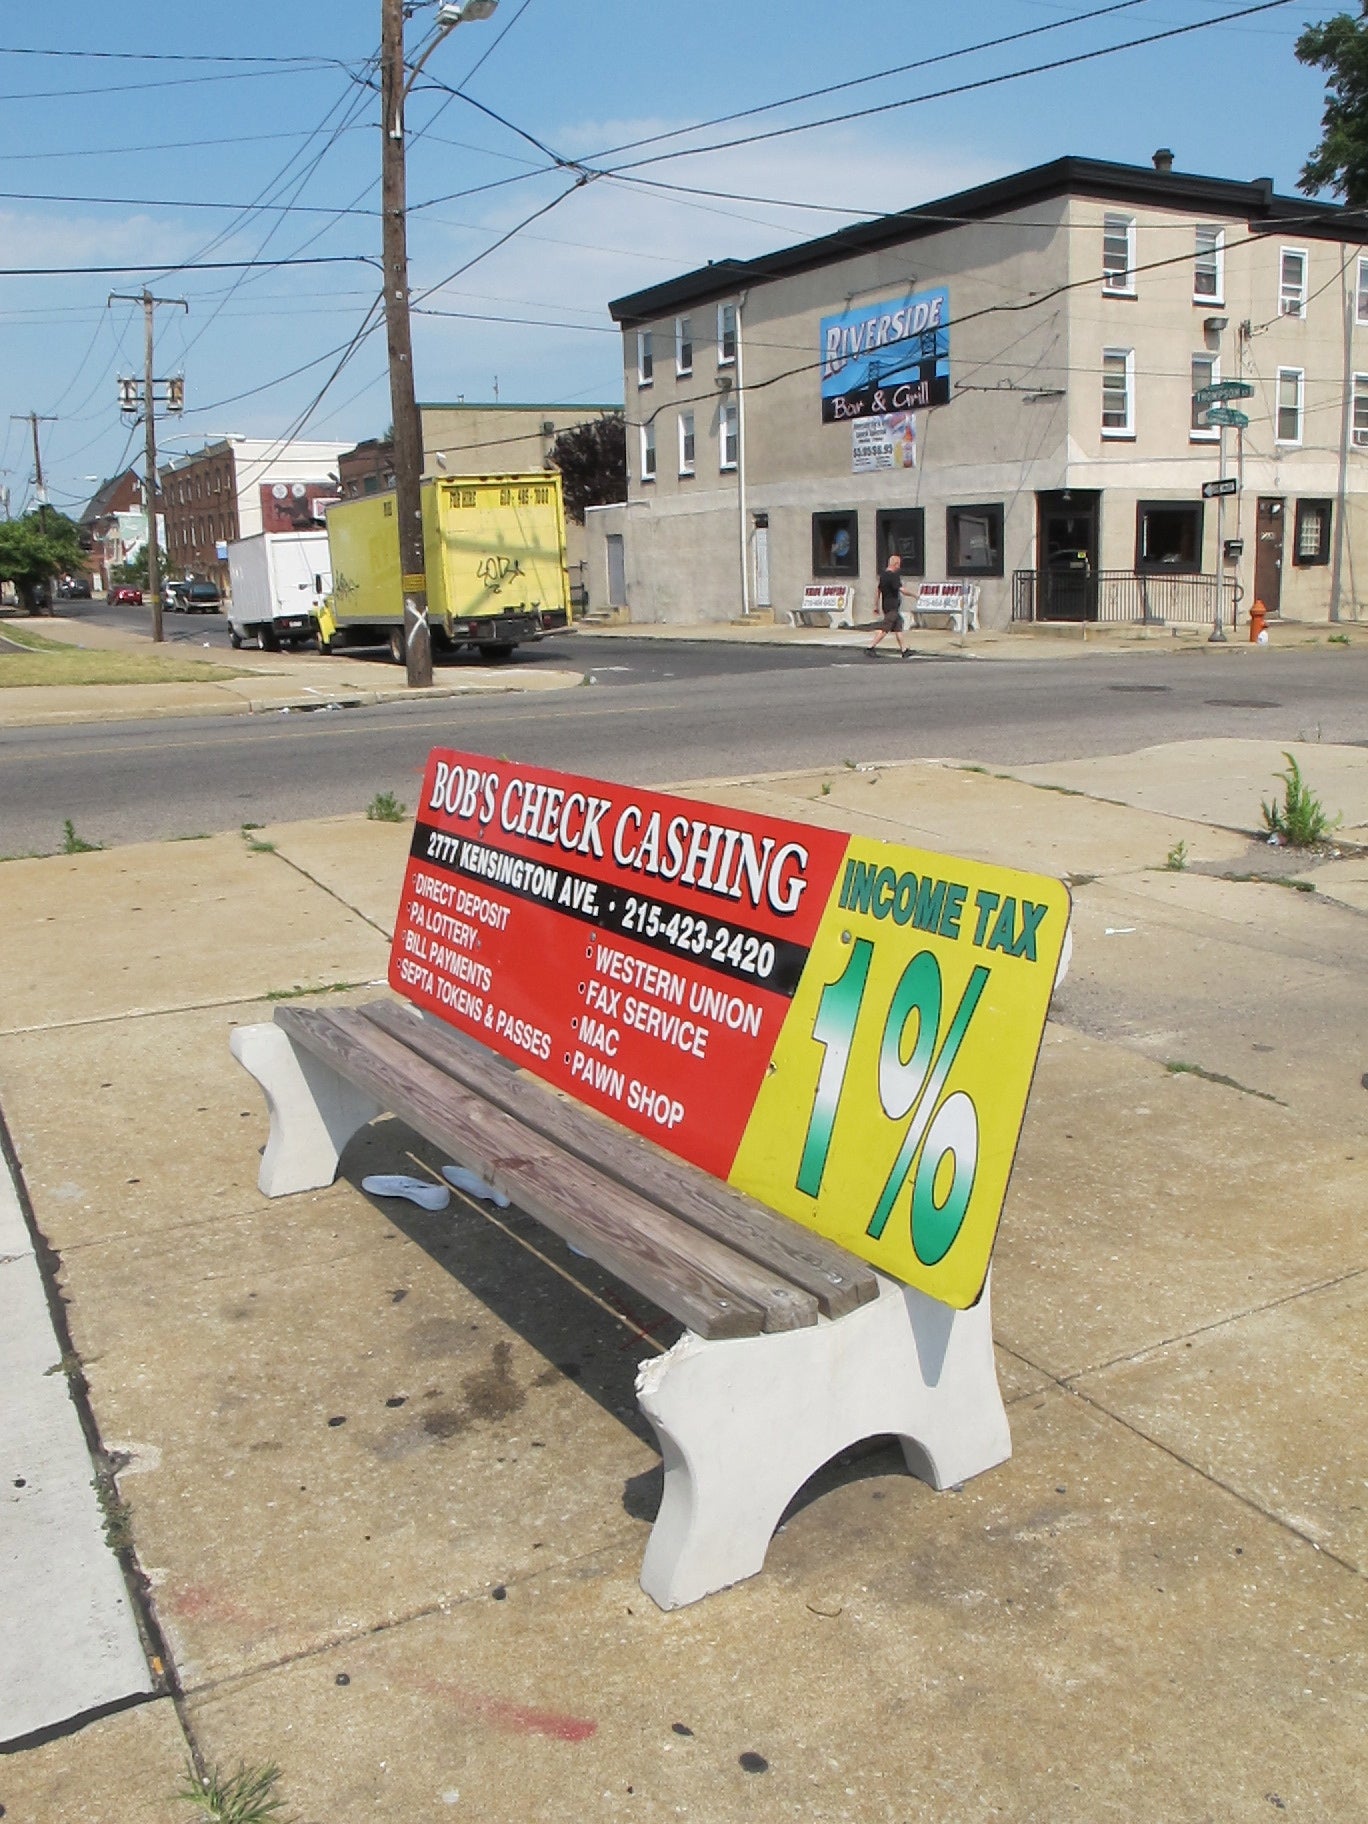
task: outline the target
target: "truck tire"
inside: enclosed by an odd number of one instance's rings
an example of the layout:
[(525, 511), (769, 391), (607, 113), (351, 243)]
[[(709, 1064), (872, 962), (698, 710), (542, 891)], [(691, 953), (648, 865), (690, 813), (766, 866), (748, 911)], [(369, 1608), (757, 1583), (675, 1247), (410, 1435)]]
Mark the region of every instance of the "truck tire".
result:
[(273, 652), (278, 650), (278, 641), (273, 629), (269, 629), (264, 624), (257, 628), (257, 648), (264, 652)]
[(393, 662), (401, 666), (406, 666), (406, 650), (404, 630), (400, 628), (393, 628), (389, 631), (388, 640), (390, 655)]
[(236, 628), (230, 625), (229, 632), (230, 645), (232, 649), (237, 650), (241, 648), (243, 643), (241, 636)]

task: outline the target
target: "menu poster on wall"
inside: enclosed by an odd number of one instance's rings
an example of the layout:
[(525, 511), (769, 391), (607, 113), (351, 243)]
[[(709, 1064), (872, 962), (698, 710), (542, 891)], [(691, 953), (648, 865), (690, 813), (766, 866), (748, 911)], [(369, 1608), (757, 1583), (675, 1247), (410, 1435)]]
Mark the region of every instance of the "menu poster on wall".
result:
[(916, 465), (916, 416), (910, 413), (895, 413), (881, 417), (852, 420), (852, 472), (857, 474), (882, 470), (913, 469)]
[(982, 1291), (1069, 919), (1069, 893), (1057, 880), (721, 805), (444, 749), (429, 756), (391, 952), (389, 983), (400, 994), (550, 1083), (950, 1305), (968, 1307)]
[(824, 423), (883, 416), (947, 403), (950, 399), (949, 292), (945, 286), (821, 319), (820, 329), (820, 362), (822, 417)]

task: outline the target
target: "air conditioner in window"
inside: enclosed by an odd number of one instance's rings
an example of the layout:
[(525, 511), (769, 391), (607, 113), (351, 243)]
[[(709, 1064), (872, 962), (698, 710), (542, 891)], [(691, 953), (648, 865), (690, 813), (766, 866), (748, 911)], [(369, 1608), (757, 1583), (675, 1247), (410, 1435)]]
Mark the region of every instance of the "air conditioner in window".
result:
[(1355, 428), (1352, 433), (1353, 443), (1355, 447), (1360, 448), (1368, 447), (1368, 429), (1361, 429)]

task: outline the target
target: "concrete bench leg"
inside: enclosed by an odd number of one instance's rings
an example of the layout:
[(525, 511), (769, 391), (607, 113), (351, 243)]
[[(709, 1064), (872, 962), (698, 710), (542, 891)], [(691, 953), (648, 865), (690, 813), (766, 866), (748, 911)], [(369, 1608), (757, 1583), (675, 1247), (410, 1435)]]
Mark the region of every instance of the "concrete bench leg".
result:
[(229, 1036), (230, 1051), (261, 1086), (270, 1114), (270, 1131), (259, 1174), (259, 1188), (268, 1198), (329, 1185), (335, 1178), (342, 1150), (355, 1133), (381, 1112), (381, 1105), (307, 1052), (297, 1051), (283, 1030), (271, 1022), (233, 1028)]
[(899, 1438), (909, 1470), (941, 1489), (1002, 1463), (1011, 1455), (1010, 1435), (993, 1358), (989, 1287), (973, 1310), (958, 1312), (909, 1287), (881, 1278), (879, 1299), (840, 1319), (801, 1330), (723, 1341), (705, 1341), (689, 1332), (664, 1356), (642, 1363), (637, 1380), (638, 1404), (657, 1432), (664, 1459), (666, 1488), (640, 1573), (641, 1586), (663, 1610), (682, 1606), (760, 1571), (775, 1528), (788, 1504), (811, 1475), (842, 1450), (865, 1438), (889, 1434)]

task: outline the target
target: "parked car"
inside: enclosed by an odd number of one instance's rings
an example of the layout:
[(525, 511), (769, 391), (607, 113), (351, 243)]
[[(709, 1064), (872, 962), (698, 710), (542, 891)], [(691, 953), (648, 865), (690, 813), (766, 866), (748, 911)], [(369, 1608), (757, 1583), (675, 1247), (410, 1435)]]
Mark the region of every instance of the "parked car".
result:
[(120, 585), (113, 588), (109, 595), (108, 599), (112, 604), (121, 605), (143, 605), (143, 595), (140, 589), (126, 585)]
[(57, 586), (58, 599), (68, 600), (77, 599), (91, 599), (92, 591), (90, 579), (85, 576), (69, 576), (61, 579)]
[(179, 586), (177, 590), (177, 605), (186, 612), (218, 612), (223, 602), (217, 585), (208, 581), (193, 581)]

